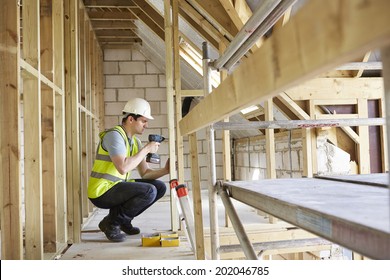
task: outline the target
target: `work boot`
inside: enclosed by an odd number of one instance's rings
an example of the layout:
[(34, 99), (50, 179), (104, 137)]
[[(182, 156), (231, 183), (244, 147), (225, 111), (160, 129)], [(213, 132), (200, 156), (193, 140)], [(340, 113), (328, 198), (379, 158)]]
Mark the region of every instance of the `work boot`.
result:
[(124, 232), (129, 235), (135, 235), (140, 233), (140, 229), (137, 227), (135, 227), (130, 224), (124, 224), (120, 226), (120, 229)]
[(126, 236), (125, 234), (121, 232), (120, 227), (119, 225), (108, 225), (106, 228), (106, 230), (104, 232), (108, 240), (115, 242), (122, 242), (126, 240)]
[(109, 223), (108, 218), (108, 216), (107, 216), (103, 218), (98, 225), (99, 229), (103, 232), (105, 231)]
[(98, 226), (100, 230), (104, 233), (109, 240), (115, 242), (121, 242), (126, 240), (126, 235), (121, 232), (120, 227), (119, 225), (114, 225), (110, 224), (108, 217), (109, 216), (107, 216), (103, 218), (103, 219), (99, 224)]

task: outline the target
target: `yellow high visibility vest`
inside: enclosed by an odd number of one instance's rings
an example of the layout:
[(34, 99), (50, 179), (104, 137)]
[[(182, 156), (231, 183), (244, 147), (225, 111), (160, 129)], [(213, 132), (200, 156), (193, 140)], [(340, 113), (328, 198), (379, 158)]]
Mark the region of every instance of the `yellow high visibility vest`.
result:
[(126, 133), (122, 127), (118, 125), (113, 128), (109, 130), (104, 131), (99, 134), (100, 140), (97, 151), (96, 156), (91, 173), (89, 180), (88, 187), (88, 198), (96, 198), (100, 196), (106, 192), (116, 184), (120, 182), (129, 181), (135, 181), (129, 178), (130, 172), (123, 175), (119, 173), (111, 159), (108, 152), (102, 147), (102, 143), (104, 135), (108, 132), (112, 131), (116, 131), (120, 133), (124, 140), (126, 144), (127, 153), (127, 157), (135, 155), (138, 151), (138, 142), (135, 136), (132, 137), (133, 148), (131, 149), (129, 141)]

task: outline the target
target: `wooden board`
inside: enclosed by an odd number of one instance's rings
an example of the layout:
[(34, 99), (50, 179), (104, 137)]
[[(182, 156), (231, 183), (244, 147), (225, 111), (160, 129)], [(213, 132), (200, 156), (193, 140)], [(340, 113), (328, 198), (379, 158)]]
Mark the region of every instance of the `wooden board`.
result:
[[(246, 181), (229, 182), (223, 183), (229, 190), (232, 197), (246, 204), (266, 212), (279, 218), (368, 257), (375, 259), (390, 259), (390, 209), (388, 196), (390, 192), (386, 188), (370, 186), (359, 184), (326, 180), (315, 178), (303, 178), (299, 179), (275, 179), (244, 182)], [(354, 180), (358, 179), (355, 175)]]

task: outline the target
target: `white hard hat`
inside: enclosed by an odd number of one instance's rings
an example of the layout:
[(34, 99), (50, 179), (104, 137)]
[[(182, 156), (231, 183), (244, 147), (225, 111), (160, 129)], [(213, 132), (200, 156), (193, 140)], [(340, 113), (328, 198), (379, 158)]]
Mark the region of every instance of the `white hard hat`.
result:
[(151, 115), (151, 110), (150, 105), (146, 100), (139, 98), (135, 98), (130, 100), (126, 103), (126, 104), (123, 110), (123, 114), (130, 114), (141, 115), (146, 118), (149, 119), (154, 119)]

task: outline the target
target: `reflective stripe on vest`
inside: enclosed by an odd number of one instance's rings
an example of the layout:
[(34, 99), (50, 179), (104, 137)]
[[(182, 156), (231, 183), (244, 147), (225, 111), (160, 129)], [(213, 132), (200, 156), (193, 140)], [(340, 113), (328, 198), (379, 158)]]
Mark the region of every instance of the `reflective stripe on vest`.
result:
[(117, 131), (121, 135), (125, 142), (127, 152), (126, 153), (127, 157), (135, 155), (138, 151), (138, 142), (135, 136), (133, 136), (132, 141), (133, 145), (132, 150), (128, 139), (127, 134), (121, 126), (116, 126), (109, 130), (100, 133), (99, 136), (101, 139), (97, 149), (96, 158), (94, 162), (93, 166), (89, 180), (88, 189), (88, 198), (96, 198), (100, 196), (106, 192), (110, 189), (116, 184), (120, 182), (129, 181), (135, 181), (128, 178), (130, 172), (123, 175), (119, 173), (114, 164), (113, 164), (108, 152), (102, 146), (103, 137), (105, 136), (107, 132), (113, 131)]

